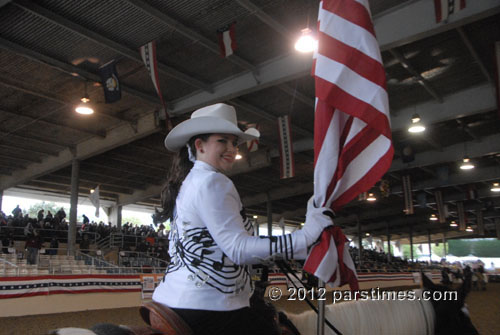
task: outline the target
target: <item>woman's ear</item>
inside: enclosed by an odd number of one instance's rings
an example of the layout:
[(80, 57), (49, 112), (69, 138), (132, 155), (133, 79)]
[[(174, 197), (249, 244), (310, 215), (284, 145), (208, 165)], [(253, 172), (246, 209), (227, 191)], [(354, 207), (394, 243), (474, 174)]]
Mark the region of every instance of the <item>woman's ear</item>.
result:
[(197, 138), (194, 143), (196, 151), (198, 152), (198, 151), (202, 153), (204, 153), (203, 144), (204, 142), (199, 138)]

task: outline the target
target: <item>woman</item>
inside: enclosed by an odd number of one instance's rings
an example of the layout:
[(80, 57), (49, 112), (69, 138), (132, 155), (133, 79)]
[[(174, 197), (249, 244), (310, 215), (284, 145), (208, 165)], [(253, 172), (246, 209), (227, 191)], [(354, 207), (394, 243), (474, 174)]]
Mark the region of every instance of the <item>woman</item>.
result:
[(273, 334), (268, 325), (263, 325), (258, 315), (249, 308), (249, 301), (252, 291), (251, 280), (246, 265), (258, 263), (273, 254), (280, 254), (286, 258), (305, 259), (308, 247), (316, 241), (324, 228), (332, 224), (331, 218), (323, 214), (327, 209), (314, 207), (310, 200), (304, 228), (291, 234), (270, 238), (252, 237), (252, 226), (246, 217), (238, 194), (232, 182), (223, 174), (230, 171), (235, 161), (237, 145), (259, 137), (258, 130), (252, 129), (243, 132), (238, 128), (235, 109), (231, 106), (220, 103), (196, 110), (190, 118), (174, 128), (165, 139), (166, 148), (179, 153), (170, 170), (168, 182), (162, 194), (163, 210), (159, 215), (165, 220), (171, 218), (170, 247), (171, 262), (161, 283), (154, 292), (153, 300), (172, 309), (183, 318), (196, 334)]

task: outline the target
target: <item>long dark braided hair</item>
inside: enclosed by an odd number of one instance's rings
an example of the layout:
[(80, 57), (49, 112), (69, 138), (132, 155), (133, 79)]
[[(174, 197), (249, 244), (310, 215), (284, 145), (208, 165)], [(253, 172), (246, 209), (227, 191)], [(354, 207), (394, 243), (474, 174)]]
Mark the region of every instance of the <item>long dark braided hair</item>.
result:
[[(176, 199), (178, 195), (183, 182), (194, 165), (194, 163), (189, 160), (188, 150), (186, 146), (183, 146), (174, 159), (170, 168), (167, 181), (162, 190), (161, 195), (162, 208), (160, 211), (156, 210), (156, 212), (153, 216), (154, 223), (158, 223), (163, 222), (169, 219), (173, 220)], [(199, 138), (205, 143), (212, 134), (201, 134), (192, 137), (188, 142), (191, 152), (196, 156), (195, 140)]]

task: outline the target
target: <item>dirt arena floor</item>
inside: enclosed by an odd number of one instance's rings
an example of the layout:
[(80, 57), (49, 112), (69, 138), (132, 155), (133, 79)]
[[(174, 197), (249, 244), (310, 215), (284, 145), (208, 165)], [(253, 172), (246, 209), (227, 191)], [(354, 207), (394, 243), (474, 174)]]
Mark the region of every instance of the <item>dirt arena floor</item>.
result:
[[(139, 315), (137, 308), (124, 308), (120, 309), (89, 311), (31, 316), (0, 318), (0, 335), (33, 335), (48, 334), (49, 330), (64, 327), (77, 327), (88, 328), (95, 324), (109, 322), (107, 323), (134, 325), (142, 325), (143, 323)], [(500, 334), (500, 283), (489, 283), (487, 291), (472, 291), (467, 298), (467, 302), (473, 323), (482, 335), (495, 335)], [(286, 301), (284, 298), (276, 303), (277, 307), (295, 313), (308, 309), (305, 303), (297, 301)]]

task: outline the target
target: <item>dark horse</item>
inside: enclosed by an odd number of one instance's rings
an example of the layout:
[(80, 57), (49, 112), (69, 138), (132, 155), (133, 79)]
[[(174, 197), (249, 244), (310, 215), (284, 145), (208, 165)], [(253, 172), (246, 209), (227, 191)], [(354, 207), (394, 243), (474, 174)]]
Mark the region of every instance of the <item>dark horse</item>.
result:
[[(375, 334), (398, 333), (404, 333), (445, 335), (449, 334), (460, 335), (474, 335), (478, 333), (471, 321), (465, 305), (465, 300), (470, 288), (470, 276), (466, 278), (461, 287), (454, 291), (447, 287), (433, 283), (428, 277), (422, 274), (423, 289), (418, 291), (417, 297), (422, 297), (425, 291), (429, 297), (442, 296), (448, 291), (456, 292), (455, 299), (439, 300), (435, 299), (425, 302), (417, 300), (411, 301), (379, 302), (376, 306), (372, 300), (347, 302), (340, 304), (327, 305), (326, 318), (344, 334)], [(192, 334), (188, 326), (173, 312), (153, 303), (149, 303), (141, 308), (141, 314), (148, 327), (137, 327), (117, 326), (109, 324), (99, 324), (88, 330), (73, 328), (63, 328), (50, 333), (61, 335), (141, 335), (152, 334), (185, 335)], [(274, 307), (263, 299), (263, 291), (258, 289), (258, 293), (253, 296), (251, 302), (252, 307), (259, 310), (262, 314), (275, 321), (276, 329), (276, 334), (289, 335), (315, 335), (316, 315), (312, 312), (306, 312), (295, 315), (276, 311)], [(330, 329), (325, 326), (325, 334), (336, 334)]]

